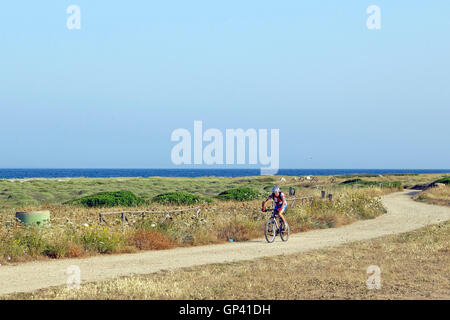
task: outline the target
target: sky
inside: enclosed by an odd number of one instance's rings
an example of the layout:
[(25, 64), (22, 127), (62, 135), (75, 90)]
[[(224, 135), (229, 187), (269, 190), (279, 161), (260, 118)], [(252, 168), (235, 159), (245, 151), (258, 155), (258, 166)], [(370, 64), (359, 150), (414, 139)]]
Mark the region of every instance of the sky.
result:
[[(258, 0), (236, 1), (152, 1), (56, 0), (32, 1), (17, 0), (3, 3), (0, 8), (0, 143), (1, 147), (0, 168), (184, 168), (171, 162), (171, 150), (177, 143), (170, 140), (173, 130), (184, 128), (193, 133), (194, 120), (203, 121), (203, 129), (280, 129), (280, 168), (356, 168), (439, 169), (450, 168), (449, 128), (450, 108), (450, 1), (390, 1), (370, 0), (336, 1)], [(376, 4), (381, 10), (381, 29), (368, 30), (366, 8)], [(80, 7), (81, 29), (68, 30), (66, 23), (70, 15), (66, 11), (71, 4)], [(226, 168), (242, 168), (235, 164)]]

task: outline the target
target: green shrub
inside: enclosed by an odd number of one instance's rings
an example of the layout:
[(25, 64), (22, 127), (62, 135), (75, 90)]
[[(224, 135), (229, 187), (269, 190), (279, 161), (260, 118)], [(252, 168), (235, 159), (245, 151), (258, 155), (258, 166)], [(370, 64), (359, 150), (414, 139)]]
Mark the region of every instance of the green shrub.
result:
[(186, 205), (190, 205), (195, 204), (202, 202), (208, 202), (211, 200), (204, 198), (202, 198), (196, 195), (185, 192), (172, 192), (168, 193), (164, 193), (156, 196), (151, 200), (162, 204)]
[(247, 201), (249, 201), (261, 198), (262, 195), (258, 192), (250, 188), (246, 187), (241, 187), (243, 188), (237, 188), (228, 190), (221, 193), (217, 196), (219, 199), (224, 200)]
[(146, 201), (131, 192), (127, 191), (118, 191), (114, 192), (104, 192), (72, 200), (65, 203), (68, 204), (80, 204), (89, 207), (106, 207), (125, 206), (129, 207), (134, 206), (138, 206), (146, 203)]
[(362, 181), (362, 179), (357, 178), (355, 179), (347, 180), (340, 183), (341, 184), (345, 185), (346, 184), (352, 184), (361, 183)]
[(446, 177), (442, 178), (438, 180), (437, 180), (433, 183), (439, 183), (448, 184), (446, 185), (450, 184), (450, 177)]

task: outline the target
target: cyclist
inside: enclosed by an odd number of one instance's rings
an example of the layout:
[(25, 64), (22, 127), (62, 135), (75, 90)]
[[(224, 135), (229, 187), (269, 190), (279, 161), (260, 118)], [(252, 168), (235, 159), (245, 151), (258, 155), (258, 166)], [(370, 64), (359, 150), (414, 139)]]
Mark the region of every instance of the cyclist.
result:
[(269, 200), (273, 200), (275, 205), (275, 209), (282, 220), (283, 224), (283, 226), (286, 225), (286, 221), (283, 214), (286, 210), (287, 208), (287, 204), (285, 196), (281, 191), (279, 187), (278, 186), (274, 186), (271, 193), (266, 200), (262, 202), (262, 211), (266, 212), (265, 205)]

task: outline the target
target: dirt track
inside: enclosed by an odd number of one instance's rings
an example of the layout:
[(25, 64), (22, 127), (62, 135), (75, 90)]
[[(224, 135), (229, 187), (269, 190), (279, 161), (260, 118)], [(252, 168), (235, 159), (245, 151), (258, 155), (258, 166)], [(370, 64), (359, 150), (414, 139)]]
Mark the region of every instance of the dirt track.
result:
[(67, 279), (66, 271), (68, 266), (76, 265), (80, 268), (82, 281), (93, 281), (134, 274), (146, 274), (164, 270), (197, 265), (242, 260), (248, 260), (260, 257), (295, 253), (337, 245), (347, 242), (369, 239), (386, 235), (410, 231), (428, 225), (450, 220), (450, 208), (425, 204), (413, 201), (411, 198), (412, 190), (388, 195), (383, 197), (383, 203), (388, 210), (387, 214), (372, 220), (361, 221), (339, 228), (318, 230), (292, 235), (288, 242), (284, 243), (277, 237), (276, 243), (268, 244), (264, 239), (260, 239), (239, 243), (231, 243), (188, 248), (182, 248), (160, 251), (152, 251), (134, 254), (102, 256), (80, 259), (69, 259), (28, 263), (16, 266), (0, 266), (0, 294), (4, 294), (16, 292), (28, 292), (47, 287), (65, 284)]

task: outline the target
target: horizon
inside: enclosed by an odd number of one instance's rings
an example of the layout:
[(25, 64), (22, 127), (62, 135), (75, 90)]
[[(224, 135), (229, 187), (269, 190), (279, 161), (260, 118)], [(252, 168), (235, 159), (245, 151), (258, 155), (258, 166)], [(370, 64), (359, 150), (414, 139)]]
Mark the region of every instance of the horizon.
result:
[[(225, 168), (215, 167), (185, 167), (181, 168), (177, 167), (171, 167), (163, 168), (165, 167), (155, 168), (136, 168), (116, 167), (81, 168), (71, 167), (52, 168), (48, 168), (44, 167), (40, 168), (36, 167), (22, 168), (7, 168), (9, 167), (0, 168), (0, 170), (103, 170), (101, 169), (110, 170), (258, 170), (261, 168), (255, 167), (243, 167)], [(308, 168), (279, 168), (279, 170), (441, 170), (450, 171), (450, 168)]]
[[(143, 178), (158, 177), (189, 178), (212, 177), (249, 177), (260, 176), (259, 169), (238, 168), (224, 168), (220, 169), (194, 168), (189, 169), (183, 168), (122, 168), (30, 168), (24, 168), (6, 169), (0, 169), (0, 179), (13, 180), (32, 179), (99, 178)], [(343, 176), (350, 175), (354, 176), (373, 175), (400, 175), (443, 174), (445, 175), (450, 174), (450, 169), (301, 169), (286, 168), (279, 169), (277, 173), (271, 176), (330, 176)]]

